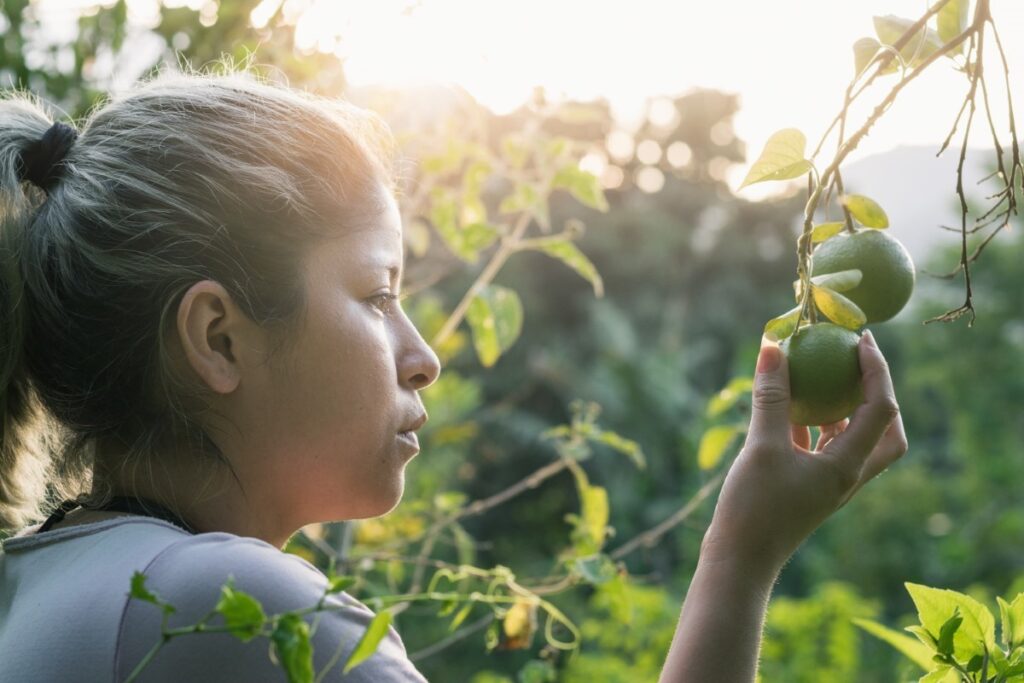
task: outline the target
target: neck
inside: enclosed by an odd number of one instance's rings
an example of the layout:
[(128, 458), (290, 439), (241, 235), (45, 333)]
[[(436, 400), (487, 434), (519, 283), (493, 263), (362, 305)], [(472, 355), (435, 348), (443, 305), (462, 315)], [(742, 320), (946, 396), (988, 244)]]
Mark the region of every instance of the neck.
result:
[(197, 463), (195, 457), (188, 460), (166, 458), (145, 469), (149, 476), (143, 479), (125, 476), (126, 471), (135, 472), (138, 467), (122, 467), (113, 471), (108, 468), (97, 468), (92, 493), (93, 497), (101, 497), (105, 494), (146, 499), (162, 505), (175, 513), (198, 533), (224, 532), (244, 537), (258, 538), (280, 549), (301, 525), (291, 525), (285, 515), (278, 514), (274, 503), (260, 492), (248, 490), (242, 486), (244, 471), (237, 479), (229, 469), (218, 462)]

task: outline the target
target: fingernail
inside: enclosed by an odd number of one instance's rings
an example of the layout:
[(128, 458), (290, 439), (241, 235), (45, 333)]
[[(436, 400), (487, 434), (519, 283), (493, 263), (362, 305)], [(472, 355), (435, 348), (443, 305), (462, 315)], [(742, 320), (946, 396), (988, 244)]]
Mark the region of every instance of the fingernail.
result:
[(869, 330), (865, 330), (864, 335), (866, 338), (869, 345), (877, 349), (877, 344), (875, 340), (871, 331)]
[(756, 370), (759, 373), (773, 372), (779, 367), (781, 359), (781, 351), (777, 345), (766, 345), (761, 347), (758, 358)]

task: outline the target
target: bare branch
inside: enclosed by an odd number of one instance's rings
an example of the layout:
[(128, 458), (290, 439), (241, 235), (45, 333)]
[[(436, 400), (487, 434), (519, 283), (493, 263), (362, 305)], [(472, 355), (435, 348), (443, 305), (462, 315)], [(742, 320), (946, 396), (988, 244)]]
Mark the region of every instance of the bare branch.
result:
[(715, 491), (725, 478), (724, 470), (704, 484), (686, 504), (660, 523), (623, 544), (610, 553), (611, 559), (620, 559), (640, 547), (651, 547), (666, 533), (679, 524), (686, 520), (711, 493)]

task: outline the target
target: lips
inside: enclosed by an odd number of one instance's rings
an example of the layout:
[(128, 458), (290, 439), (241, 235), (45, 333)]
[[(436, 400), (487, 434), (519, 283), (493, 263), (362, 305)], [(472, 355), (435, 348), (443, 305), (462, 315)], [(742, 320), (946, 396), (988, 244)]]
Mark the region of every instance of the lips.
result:
[(411, 433), (418, 430), (426, 423), (428, 416), (426, 412), (422, 413), (406, 426), (399, 430), (399, 434)]
[(418, 452), (419, 446), (418, 437), (415, 432), (409, 431), (398, 433), (398, 440), (412, 449)]
[(397, 435), (399, 441), (409, 448), (414, 453), (419, 451), (419, 443), (417, 434), (415, 432), (423, 426), (428, 418), (427, 414), (424, 412), (414, 419), (404, 428), (399, 431)]

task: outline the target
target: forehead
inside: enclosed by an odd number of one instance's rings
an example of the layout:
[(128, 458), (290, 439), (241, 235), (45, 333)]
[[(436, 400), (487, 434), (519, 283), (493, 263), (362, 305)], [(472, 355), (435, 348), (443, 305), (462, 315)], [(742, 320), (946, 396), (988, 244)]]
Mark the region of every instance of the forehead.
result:
[(403, 256), (403, 242), (401, 216), (396, 202), (390, 194), (373, 208), (358, 219), (342, 227), (337, 235), (315, 250), (314, 259), (329, 262), (328, 268), (343, 268), (349, 271), (401, 270)]

